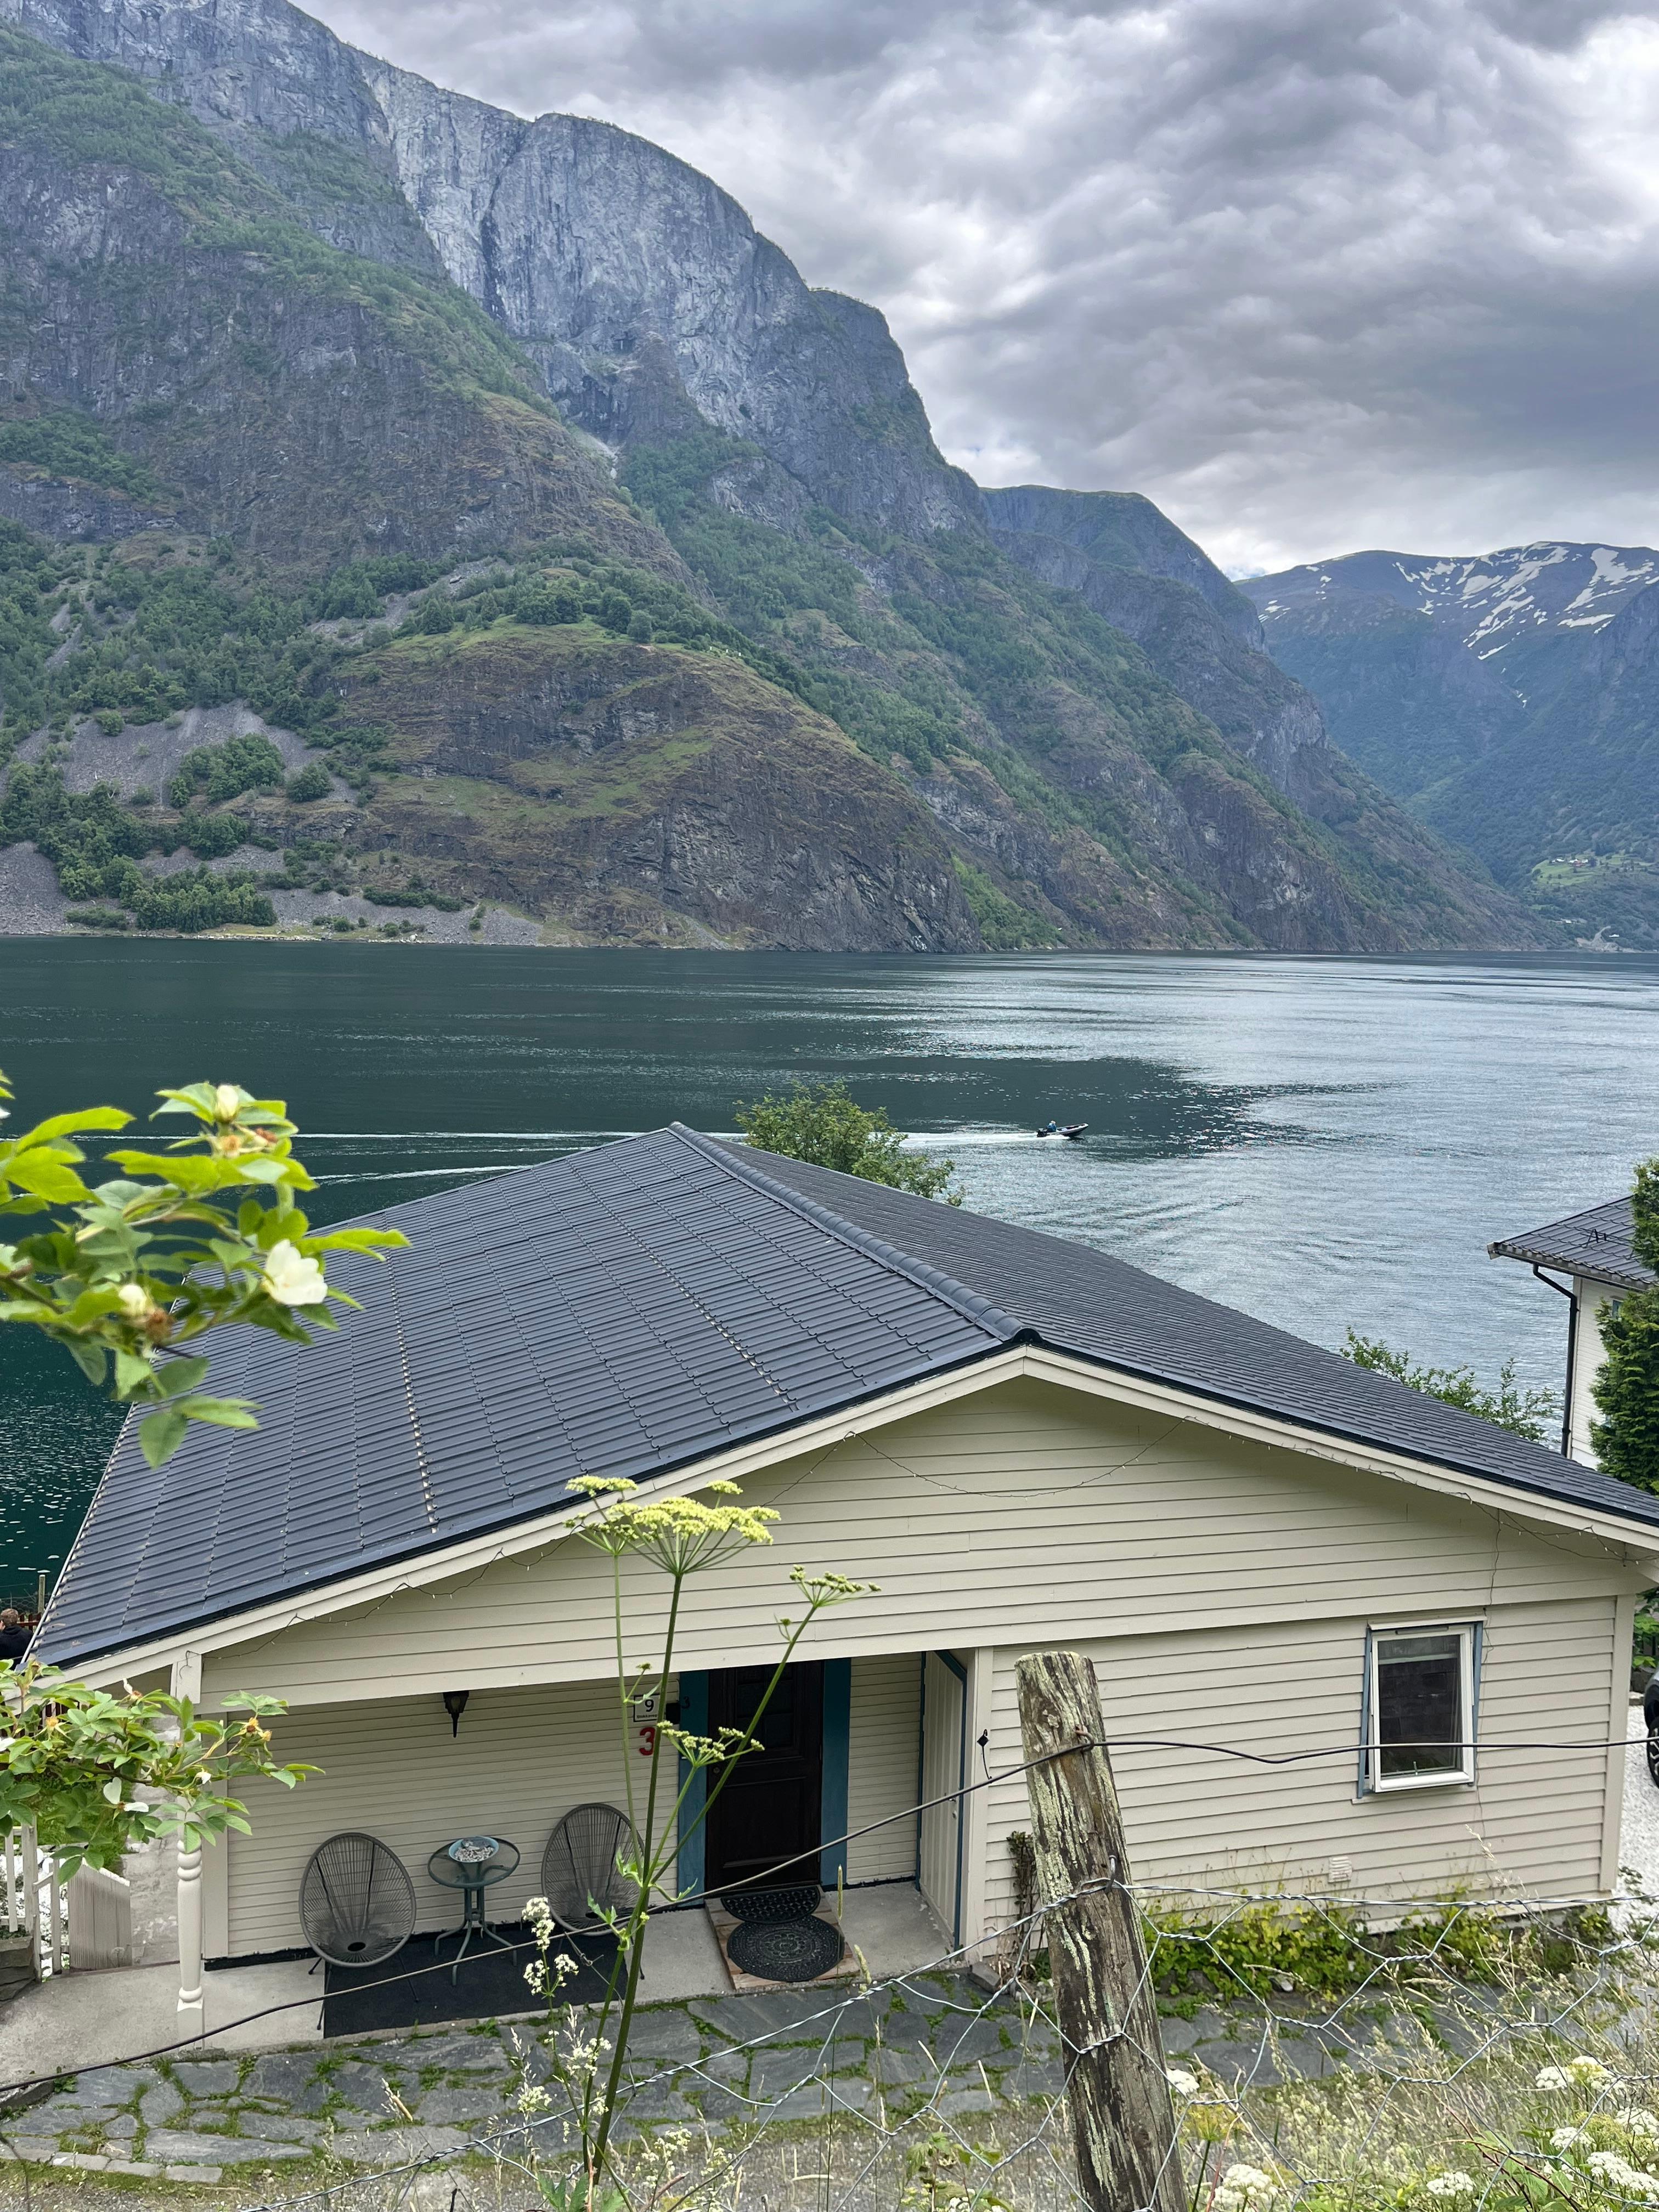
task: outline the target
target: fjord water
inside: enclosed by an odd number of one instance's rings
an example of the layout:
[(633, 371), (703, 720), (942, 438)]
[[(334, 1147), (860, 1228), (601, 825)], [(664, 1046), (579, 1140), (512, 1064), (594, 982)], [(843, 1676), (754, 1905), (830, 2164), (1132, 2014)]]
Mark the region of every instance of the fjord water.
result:
[[(836, 1078), (955, 1158), (969, 1206), (1099, 1247), (1330, 1346), (1349, 1323), (1442, 1363), (1469, 1361), (1488, 1376), (1513, 1352), (1527, 1381), (1559, 1384), (1565, 1304), (1516, 1264), (1487, 1260), (1488, 1242), (1626, 1188), (1632, 1160), (1659, 1150), (1659, 960), (1564, 957), (1358, 959), (1109, 955), (932, 957), (587, 952), (453, 947), (35, 939), (0, 940), (0, 1061), (17, 1088), (17, 1119), (104, 1101), (143, 1111), (157, 1085), (207, 1077), (285, 1097), (303, 1129), (302, 1155), (324, 1180), (311, 1212), (331, 1220), (676, 1120), (730, 1132), (734, 1102), (800, 1079)], [(64, 1355), (0, 1331), (0, 1589), (61, 1565), (114, 1425)], [(1079, 1146), (1038, 1142), (1033, 1131), (1051, 1116), (1090, 1123)]]

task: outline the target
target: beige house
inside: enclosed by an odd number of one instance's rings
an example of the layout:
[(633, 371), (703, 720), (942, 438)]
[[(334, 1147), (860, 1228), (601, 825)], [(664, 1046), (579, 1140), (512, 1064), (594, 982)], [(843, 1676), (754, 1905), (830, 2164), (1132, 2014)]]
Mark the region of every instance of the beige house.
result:
[[(1615, 1877), (1623, 1736), (1632, 1609), (1659, 1576), (1659, 1501), (1094, 1251), (818, 1170), (714, 1142), (678, 1127), (388, 1212), (412, 1249), (351, 1283), (365, 1310), (303, 1352), (258, 1335), (223, 1356), (215, 1379), (264, 1407), (258, 1433), (203, 1432), (159, 1474), (119, 1447), (42, 1626), (43, 1655), (94, 1679), (170, 1680), (206, 1700), (253, 1689), (288, 1699), (279, 1748), (325, 1771), (295, 1792), (258, 1791), (252, 1829), (181, 1867), (182, 2004), (200, 2006), (198, 1956), (241, 1962), (298, 1951), (301, 1870), (331, 1832), (371, 1830), (411, 1869), (424, 1928), (452, 1923), (454, 1899), (424, 1876), (434, 1848), (478, 1829), (519, 1842), (524, 1863), (490, 1904), (507, 1920), (535, 1889), (543, 1838), (572, 1804), (622, 1797), (607, 1562), (574, 1537), (573, 1476), (621, 1473), (650, 1491), (691, 1491), (724, 1477), (779, 1514), (775, 1543), (693, 1583), (668, 1696), (689, 1726), (742, 1714), (751, 1669), (773, 1662), (793, 1565), (837, 1569), (879, 1589), (820, 1620), (734, 1818), (686, 1838), (681, 1881), (696, 1893), (787, 1863), (834, 1883), (918, 1885), (946, 1944), (988, 1946), (1012, 1911), (1009, 1832), (1026, 1824), (1013, 1667), (1030, 1648), (1082, 1647), (1097, 1662), (1138, 1875), (1178, 1891), (1280, 1882), (1389, 1897), (1500, 1883), (1535, 1897), (1606, 1893)], [(663, 1584), (644, 1567), (629, 1578), (630, 1655), (650, 1653)]]
[[(1529, 1265), (1534, 1276), (1568, 1299), (1562, 1452), (1593, 1468), (1599, 1462), (1589, 1437), (1597, 1413), (1591, 1384), (1606, 1358), (1601, 1324), (1606, 1313), (1631, 1291), (1652, 1286), (1654, 1277), (1634, 1255), (1632, 1204), (1628, 1195), (1489, 1246), (1491, 1256), (1513, 1258)], [(1570, 1279), (1559, 1283), (1551, 1269)]]

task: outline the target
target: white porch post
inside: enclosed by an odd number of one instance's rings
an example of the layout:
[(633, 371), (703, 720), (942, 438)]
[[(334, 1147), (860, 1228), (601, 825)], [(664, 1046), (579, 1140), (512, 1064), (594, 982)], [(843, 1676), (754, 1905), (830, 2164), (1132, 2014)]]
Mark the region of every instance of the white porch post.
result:
[[(181, 1838), (177, 1865), (177, 1914), (179, 1986), (177, 2007), (180, 2033), (186, 2037), (204, 2032), (202, 1857), (199, 1841), (193, 1849), (185, 1849)], [(185, 1650), (174, 1660), (172, 1669), (172, 1694), (178, 1698), (200, 1701), (202, 1667), (200, 1652)]]
[[(979, 1787), (963, 1799), (963, 1880), (961, 1942), (975, 1959), (984, 1956), (987, 1947), (988, 1850), (992, 1792)], [(979, 1782), (983, 1776), (988, 1751), (981, 1753), (980, 1738), (989, 1734), (992, 1722), (997, 1653), (994, 1648), (981, 1647), (969, 1655), (964, 1729), (969, 1781)]]

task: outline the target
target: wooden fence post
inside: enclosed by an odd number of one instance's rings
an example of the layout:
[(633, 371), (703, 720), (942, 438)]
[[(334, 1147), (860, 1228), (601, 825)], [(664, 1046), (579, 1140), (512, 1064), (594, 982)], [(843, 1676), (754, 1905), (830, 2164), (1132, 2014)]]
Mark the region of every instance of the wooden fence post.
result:
[(1065, 2052), (1066, 2086), (1080, 2191), (1091, 2212), (1187, 2212), (1157, 2007), (1149, 1985), (1134, 1901), (1126, 1888), (1129, 1869), (1092, 1663), (1078, 1653), (1048, 1651), (1019, 1659), (1017, 1677), (1024, 1758), (1030, 1806), (1038, 1900), (1064, 1898), (1042, 1921)]

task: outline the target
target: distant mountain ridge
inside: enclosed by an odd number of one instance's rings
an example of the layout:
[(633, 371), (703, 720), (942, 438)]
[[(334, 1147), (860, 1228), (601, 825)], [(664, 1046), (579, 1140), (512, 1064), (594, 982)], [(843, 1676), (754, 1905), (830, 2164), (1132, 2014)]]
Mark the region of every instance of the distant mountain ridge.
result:
[(1274, 659), (1318, 697), (1334, 738), (1381, 785), (1449, 839), (1470, 847), (1541, 916), (1583, 936), (1605, 932), (1632, 945), (1659, 943), (1659, 550), (1547, 539), (1474, 557), (1365, 552), (1250, 580), (1240, 586), (1258, 609)]
[[(496, 898), (575, 940), (993, 948), (1066, 944), (1383, 951), (1535, 943), (1537, 928), (1507, 896), (1393, 804), (1332, 745), (1313, 699), (1267, 657), (1249, 603), (1146, 501), (1027, 488), (985, 495), (939, 453), (901, 353), (875, 309), (810, 286), (718, 185), (649, 143), (586, 118), (509, 116), (358, 52), (280, 0), (0, 0), (0, 150), (7, 380), (0, 389), (0, 510), (58, 547), (118, 547), (115, 555), (14, 556), (15, 625), (0, 624), (0, 700), (33, 781), (4, 819), (79, 855), (98, 840), (60, 810), (112, 739), (83, 740), (84, 716), (125, 717), (137, 755), (160, 715), (242, 703), (271, 728), (343, 746), (349, 771), (315, 807), (245, 793), (105, 825), (121, 857), (154, 865), (145, 836), (234, 839), (202, 827), (216, 805), (256, 829), (293, 881), (392, 898), (417, 878), (450, 899)], [(133, 884), (114, 859), (58, 864), (106, 902)], [(738, 770), (748, 730), (756, 747), (752, 788)]]

